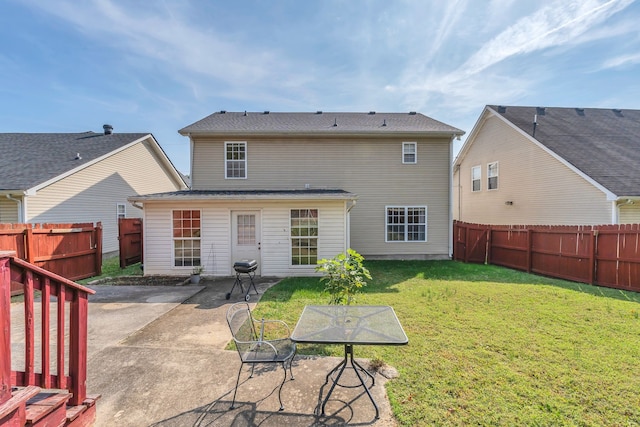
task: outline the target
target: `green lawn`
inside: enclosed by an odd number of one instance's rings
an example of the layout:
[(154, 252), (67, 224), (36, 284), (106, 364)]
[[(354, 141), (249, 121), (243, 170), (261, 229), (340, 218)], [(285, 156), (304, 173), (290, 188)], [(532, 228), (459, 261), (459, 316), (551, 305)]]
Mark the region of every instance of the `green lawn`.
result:
[[(493, 266), (464, 264), (451, 261), (377, 261), (365, 263), (374, 277), (357, 299), (358, 304), (390, 305), (394, 308), (409, 338), (409, 345), (398, 347), (358, 347), (356, 356), (382, 360), (397, 369), (401, 375), (386, 385), (394, 414), (401, 425), (412, 426), (452, 425), (577, 426), (640, 426), (640, 294), (539, 277)], [(256, 309), (257, 317), (281, 318), (294, 326), (305, 304), (326, 304), (330, 298), (317, 278), (290, 278), (266, 291)], [(301, 346), (300, 352), (341, 356), (343, 348), (335, 346)]]

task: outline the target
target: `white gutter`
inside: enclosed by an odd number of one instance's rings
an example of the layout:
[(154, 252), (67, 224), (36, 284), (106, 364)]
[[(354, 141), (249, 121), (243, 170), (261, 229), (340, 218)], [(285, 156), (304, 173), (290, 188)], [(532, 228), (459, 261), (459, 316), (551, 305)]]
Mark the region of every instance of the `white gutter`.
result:
[[(453, 191), (453, 162), (449, 160), (448, 171), (448, 185), (449, 189), (448, 194), (448, 207), (449, 205), (448, 214), (449, 218), (448, 223), (448, 253), (450, 260), (453, 255)], [(453, 146), (454, 136), (452, 136), (449, 145), (449, 159), (453, 159)]]

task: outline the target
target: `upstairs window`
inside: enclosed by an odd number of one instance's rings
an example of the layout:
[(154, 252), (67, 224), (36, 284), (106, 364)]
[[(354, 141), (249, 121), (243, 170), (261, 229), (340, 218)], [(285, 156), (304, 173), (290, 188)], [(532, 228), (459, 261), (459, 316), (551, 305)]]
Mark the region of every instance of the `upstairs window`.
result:
[(488, 190), (491, 190), (498, 189), (498, 162), (488, 163), (487, 167), (488, 187), (487, 185)]
[(118, 203), (116, 208), (117, 214), (117, 220), (119, 220), (121, 218), (126, 218), (126, 205), (121, 203)]
[(472, 188), (472, 192), (476, 192), (481, 190), (481, 166), (474, 166), (471, 170)]
[(413, 164), (417, 163), (417, 146), (416, 142), (403, 142), (402, 149), (403, 147), (403, 153), (402, 164)]
[(426, 206), (390, 206), (386, 208), (386, 242), (426, 242), (426, 230), (427, 222), (426, 213), (427, 209)]
[(243, 179), (247, 178), (247, 147), (246, 142), (225, 142), (225, 177), (228, 179)]

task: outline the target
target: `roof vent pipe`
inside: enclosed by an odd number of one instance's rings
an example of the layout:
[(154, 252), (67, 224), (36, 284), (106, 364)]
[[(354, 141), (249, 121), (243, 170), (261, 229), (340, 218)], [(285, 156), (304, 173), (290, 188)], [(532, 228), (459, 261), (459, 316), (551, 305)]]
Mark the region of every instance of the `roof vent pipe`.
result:
[(537, 114), (534, 114), (533, 127), (532, 135), (535, 139), (535, 133), (537, 125)]
[(113, 133), (113, 126), (112, 126), (108, 124), (105, 124), (103, 125), (104, 135), (109, 135)]

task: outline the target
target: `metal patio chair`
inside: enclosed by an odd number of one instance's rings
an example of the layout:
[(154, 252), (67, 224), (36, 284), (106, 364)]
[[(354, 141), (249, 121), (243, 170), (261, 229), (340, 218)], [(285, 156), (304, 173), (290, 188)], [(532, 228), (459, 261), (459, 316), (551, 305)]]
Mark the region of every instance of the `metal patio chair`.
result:
[(253, 319), (249, 306), (246, 302), (240, 302), (232, 305), (227, 312), (227, 321), (241, 361), (241, 365), (239, 369), (232, 403), (230, 409), (235, 409), (235, 401), (241, 373), (245, 364), (251, 364), (251, 373), (249, 379), (253, 377), (254, 369), (256, 364), (281, 364), (284, 372), (284, 377), (280, 385), (278, 395), (281, 410), (285, 409), (281, 397), (282, 388), (287, 378), (287, 364), (291, 378), (293, 381), (292, 362), (296, 352), (296, 345), (290, 338), (290, 329), (286, 323), (280, 320)]

